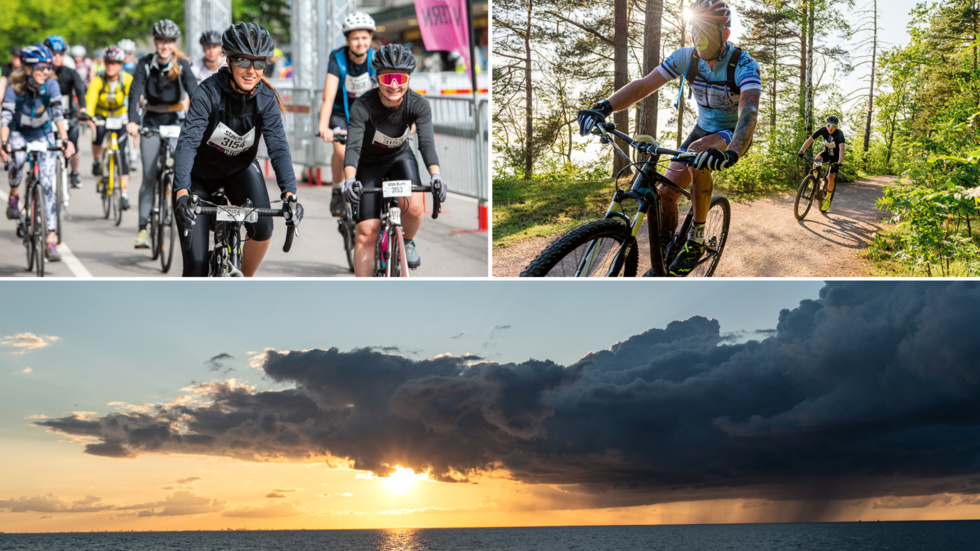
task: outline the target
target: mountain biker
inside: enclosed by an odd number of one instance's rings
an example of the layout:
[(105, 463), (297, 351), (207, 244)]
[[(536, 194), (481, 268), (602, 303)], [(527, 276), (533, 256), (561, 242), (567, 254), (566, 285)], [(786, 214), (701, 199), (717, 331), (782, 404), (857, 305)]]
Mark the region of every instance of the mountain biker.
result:
[[(21, 52), (22, 70), (15, 71), (11, 76), (2, 103), (2, 116), (0, 126), (0, 160), (7, 163), (12, 150), (24, 148), (28, 142), (45, 141), (51, 146), (55, 145), (56, 134), (62, 141), (61, 145), (68, 159), (75, 153), (74, 146), (68, 139), (60, 88), (56, 79), (49, 77), (54, 57), (47, 46), (39, 44), (23, 48)], [(55, 261), (60, 260), (57, 244), (56, 198), (54, 184), (57, 155), (50, 151), (39, 152), (39, 172), (45, 201), (46, 221), (48, 230), (46, 256), (48, 260)], [(7, 211), (7, 218), (18, 219), (18, 187), (23, 176), (28, 155), (25, 150), (15, 153), (9, 167), (10, 185), (10, 198)]]
[[(193, 96), (198, 84), (185, 55), (174, 47), (181, 34), (179, 27), (170, 19), (162, 19), (152, 27), (156, 52), (142, 57), (134, 70), (130, 96), (134, 101), (129, 101), (127, 132), (135, 138), (139, 133), (140, 127), (155, 129), (163, 125), (179, 124), (184, 107), (181, 102), (183, 95)], [(149, 248), (149, 236), (146, 230), (159, 168), (157, 161), (162, 139), (159, 135), (143, 136), (140, 142), (143, 177), (139, 195), (138, 233), (134, 244), (134, 248)], [(139, 122), (139, 100), (142, 94), (146, 103), (141, 126)], [(176, 139), (170, 138), (172, 146), (176, 147)]]
[[(441, 178), (431, 118), (431, 109), (426, 99), (408, 87), (410, 76), (416, 67), (416, 59), (408, 49), (398, 44), (390, 44), (379, 48), (372, 61), (380, 86), (365, 93), (354, 101), (350, 109), (350, 124), (344, 164), (345, 181), (343, 188), (344, 199), (352, 203), (360, 199), (354, 256), (355, 276), (372, 276), (374, 246), (380, 233), (381, 197), (375, 194), (365, 194), (359, 198), (357, 187), (380, 188), (382, 179), (411, 180), (414, 186), (421, 186), (417, 161), (407, 141), (413, 124), (417, 127), (418, 147), (430, 174), (430, 184), (442, 183), (440, 199), (446, 201), (447, 186)], [(413, 239), (420, 226), (424, 212), (424, 200), (421, 193), (413, 193), (411, 197), (399, 199), (405, 236), (405, 257), (410, 268), (416, 268), (421, 264)]]
[[(53, 52), (53, 73), (57, 80), (62, 93), (62, 102), (64, 115), (68, 124), (68, 136), (77, 152), (79, 131), (78, 121), (79, 115), (88, 115), (84, 104), (86, 92), (84, 81), (77, 71), (64, 65), (67, 47), (64, 39), (57, 35), (51, 35), (44, 40), (44, 44)], [(78, 169), (80, 156), (73, 156), (71, 160), (70, 184), (72, 188), (78, 188), (82, 186)]]
[[(260, 138), (264, 138), (282, 197), (293, 212), (287, 220), (288, 232), (302, 220), (302, 207), (296, 202), (296, 183), (282, 119), (285, 107), (277, 91), (261, 73), (274, 49), (273, 39), (265, 27), (249, 22), (232, 25), (222, 35), (222, 46), (228, 64), (203, 83), (193, 98), (178, 141), (175, 157), (176, 218), (182, 229), (190, 230), (187, 237), (180, 231), (183, 262), (183, 276), (207, 276), (209, 223), (195, 224), (197, 215), (191, 207), (190, 192), (207, 200), (216, 188), (223, 187), (231, 203), (242, 206), (249, 198), (256, 207), (267, 207), (270, 201), (263, 176), (256, 160)], [(242, 256), (242, 272), (247, 277), (253, 276), (267, 252), (273, 230), (271, 218), (261, 216), (256, 223), (245, 223), (247, 235)]]
[(831, 163), (828, 178), (828, 192), (820, 207), (821, 212), (826, 212), (829, 208), (834, 194), (836, 177), (844, 159), (845, 139), (843, 132), (839, 128), (839, 118), (833, 115), (826, 117), (826, 126), (817, 130), (806, 140), (798, 154), (800, 158), (804, 158), (804, 153), (817, 138), (823, 139), (824, 149), (814, 159)]
[(191, 64), (191, 68), (195, 76), (200, 83), (215, 73), (225, 64), (224, 57), (221, 50), (221, 33), (216, 30), (206, 30), (201, 35), (199, 41), (203, 51), (204, 56)]
[[(109, 46), (104, 50), (105, 70), (94, 76), (86, 94), (86, 104), (94, 119), (103, 120), (109, 117), (125, 117), (127, 113), (127, 103), (134, 76), (121, 70), (125, 58), (125, 52), (117, 46)], [(122, 200), (123, 208), (129, 209), (129, 200), (127, 192), (129, 177), (127, 134), (119, 131), (117, 144), (120, 154), (116, 161), (120, 164)], [(107, 130), (104, 126), (96, 126), (95, 120), (89, 120), (87, 124), (93, 132), (92, 151), (97, 167), (102, 157), (103, 144)]]
[(334, 141), (334, 132), (347, 132), (350, 116), (350, 104), (358, 97), (377, 85), (373, 82), (376, 72), (372, 65), (373, 58), (375, 51), (370, 48), (373, 34), (376, 30), (375, 22), (371, 16), (363, 12), (356, 12), (348, 15), (344, 20), (342, 29), (348, 44), (329, 53), (328, 73), (326, 77), (320, 115), (319, 132), (325, 142), (333, 142), (333, 152), (331, 163), (333, 190), (330, 208), (333, 216), (338, 217), (344, 214), (344, 207), (340, 193), (344, 178), (344, 158), (346, 149), (344, 144)]
[[(682, 249), (669, 268), (671, 275), (682, 276), (693, 270), (704, 251), (704, 228), (712, 192), (712, 179), (710, 171), (724, 169), (734, 165), (750, 146), (756, 125), (761, 88), (761, 75), (758, 64), (746, 53), (729, 43), (732, 11), (723, 0), (695, 0), (690, 7), (692, 14), (692, 37), (695, 47), (679, 48), (657, 68), (641, 79), (628, 84), (607, 99), (597, 102), (592, 109), (579, 111), (580, 132), (585, 135), (615, 111), (625, 109), (657, 90), (674, 78), (682, 77), (688, 82), (698, 105), (698, 117), (696, 126), (679, 148), (698, 153), (689, 169), (684, 163), (671, 163), (666, 173), (668, 179), (684, 189), (693, 182), (692, 197), (694, 209), (693, 226)], [(664, 186), (661, 190), (660, 214), (664, 236), (650, 236), (651, 242), (669, 243), (678, 219), (677, 203), (680, 193)]]

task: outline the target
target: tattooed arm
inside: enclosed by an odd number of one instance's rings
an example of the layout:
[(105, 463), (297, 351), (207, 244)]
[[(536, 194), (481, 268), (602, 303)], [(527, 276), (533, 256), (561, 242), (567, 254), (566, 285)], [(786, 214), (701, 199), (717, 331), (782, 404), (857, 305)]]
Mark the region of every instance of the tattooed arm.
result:
[(760, 100), (761, 90), (755, 88), (754, 90), (742, 91), (740, 95), (739, 112), (739, 118), (733, 134), (733, 138), (727, 149), (738, 153), (739, 157), (743, 156), (751, 143), (757, 123), (758, 112)]

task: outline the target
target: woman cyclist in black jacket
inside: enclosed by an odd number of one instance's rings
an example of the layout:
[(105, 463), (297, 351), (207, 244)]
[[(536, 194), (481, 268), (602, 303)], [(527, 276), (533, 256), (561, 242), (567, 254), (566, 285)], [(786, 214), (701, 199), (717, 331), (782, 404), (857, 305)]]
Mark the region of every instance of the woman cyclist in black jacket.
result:
[[(181, 34), (179, 27), (172, 20), (164, 19), (154, 24), (153, 31), (156, 53), (147, 55), (140, 59), (133, 73), (133, 81), (130, 87), (127, 132), (135, 139), (139, 131), (139, 99), (142, 94), (146, 102), (142, 127), (154, 129), (162, 125), (180, 124), (178, 112), (183, 110), (182, 97), (185, 92), (189, 98), (194, 94), (198, 85), (186, 57), (176, 47), (176, 42)], [(143, 178), (139, 194), (139, 212), (138, 231), (135, 248), (149, 248), (147, 227), (158, 170), (157, 160), (161, 143), (161, 136), (143, 136), (140, 142)], [(175, 145), (173, 138), (170, 145)]]
[[(408, 87), (410, 76), (416, 67), (416, 59), (409, 50), (398, 44), (390, 44), (380, 48), (374, 56), (372, 64), (377, 73), (379, 87), (366, 92), (355, 100), (350, 109), (350, 122), (344, 166), (345, 178), (343, 194), (346, 200), (353, 203), (358, 200), (357, 185), (358, 180), (365, 188), (380, 188), (383, 180), (411, 180), (414, 186), (421, 186), (418, 164), (408, 142), (413, 124), (417, 129), (419, 149), (430, 174), (430, 184), (442, 183), (440, 201), (446, 201), (447, 185), (442, 181), (434, 140), (431, 111), (426, 99)], [(359, 278), (372, 275), (374, 247), (380, 233), (381, 198), (376, 194), (364, 194), (360, 199), (354, 258), (355, 273)], [(424, 207), (423, 193), (413, 193), (412, 197), (399, 199), (405, 236), (405, 257), (410, 268), (417, 268), (421, 263), (413, 239), (422, 222)]]
[[(217, 187), (223, 187), (231, 203), (242, 205), (249, 198), (256, 207), (268, 206), (270, 201), (263, 176), (255, 159), (260, 138), (264, 138), (282, 197), (294, 210), (286, 225), (295, 226), (302, 219), (302, 207), (296, 203), (296, 183), (281, 115), (285, 110), (282, 100), (262, 72), (274, 50), (274, 40), (263, 26), (249, 22), (235, 24), (223, 33), (221, 45), (228, 64), (205, 81), (194, 96), (177, 144), (175, 178), (177, 220), (184, 229), (191, 229), (187, 237), (180, 231), (183, 262), (183, 276), (207, 276), (209, 223), (195, 224), (196, 215), (190, 204), (190, 192), (206, 199)], [(273, 226), (271, 218), (261, 216), (256, 223), (245, 223), (248, 238), (243, 249), (242, 272), (247, 278), (254, 275), (269, 247)]]

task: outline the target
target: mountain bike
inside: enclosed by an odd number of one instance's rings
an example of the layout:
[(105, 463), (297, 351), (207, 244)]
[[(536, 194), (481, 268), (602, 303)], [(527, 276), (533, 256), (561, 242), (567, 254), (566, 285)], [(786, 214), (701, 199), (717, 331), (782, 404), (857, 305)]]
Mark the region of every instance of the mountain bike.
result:
[(411, 180), (383, 180), (381, 188), (366, 189), (359, 186), (358, 195), (365, 193), (381, 193), (383, 197), (380, 218), (382, 226), (375, 247), (375, 277), (409, 277), (409, 270), (405, 253), (404, 231), (401, 223), (401, 209), (398, 205), (398, 198), (410, 197), (413, 192), (422, 192), (431, 191), (433, 196), (432, 218), (437, 219), (441, 209), (440, 197), (441, 185), (431, 186), (413, 186)]
[[(214, 235), (214, 247), (209, 252), (209, 277), (245, 277), (241, 271), (243, 246), (244, 242), (241, 238), (242, 224), (256, 222), (260, 216), (284, 217), (288, 220), (292, 219), (297, 205), (295, 200), (286, 203), (279, 209), (252, 206), (251, 200), (247, 200), (245, 205), (237, 206), (229, 204), (224, 188), (219, 188), (211, 194), (210, 200), (204, 200), (192, 193), (190, 199), (192, 208), (199, 214), (214, 215), (209, 219), (210, 230)], [(297, 227), (287, 224), (287, 232), (283, 248), (283, 252), (289, 252), (294, 236), (299, 234)], [(190, 233), (185, 228), (184, 235)]]
[(167, 273), (172, 265), (176, 233), (176, 221), (174, 216), (172, 199), (175, 176), (175, 161), (169, 139), (178, 137), (181, 127), (177, 125), (165, 125), (155, 129), (147, 128), (140, 129), (140, 134), (146, 136), (158, 135), (162, 138), (157, 161), (159, 169), (153, 196), (153, 200), (149, 218), (149, 229), (152, 260), (160, 258), (163, 273)]
[(96, 126), (104, 126), (106, 131), (103, 143), (103, 151), (101, 163), (101, 169), (102, 173), (96, 186), (101, 198), (104, 218), (109, 219), (111, 215), (116, 227), (121, 224), (123, 212), (121, 178), (121, 155), (118, 144), (118, 135), (126, 123), (126, 117), (122, 116), (94, 120)]
[[(661, 155), (670, 155), (669, 161), (690, 164), (697, 154), (663, 148), (649, 136), (639, 136), (635, 139), (615, 130), (615, 123), (599, 123), (593, 131), (603, 144), (612, 144), (615, 151), (629, 160), (629, 156), (612, 140), (613, 136), (621, 138), (632, 148), (649, 156), (647, 160), (628, 164), (637, 170), (628, 191), (619, 188), (618, 177), (614, 179), (616, 191), (604, 217), (581, 225), (565, 233), (543, 250), (521, 273), (521, 277), (635, 277), (638, 265), (638, 247), (636, 236), (645, 217), (651, 229), (652, 275), (660, 277), (669, 276), (669, 266), (683, 247), (693, 222), (693, 203), (680, 227), (666, 243), (662, 241), (660, 213), (660, 187), (668, 187), (691, 199), (691, 193), (666, 178), (657, 168)], [(705, 226), (704, 242), (705, 252), (689, 276), (708, 277), (713, 274), (720, 260), (728, 237), (731, 209), (728, 199), (720, 194), (711, 198)], [(626, 214), (622, 204), (628, 200), (638, 202), (632, 218)]]
[[(813, 166), (801, 182), (797, 192), (794, 204), (794, 213), (797, 220), (803, 220), (808, 212), (813, 202), (816, 201), (821, 212), (826, 212), (820, 206), (822, 201), (828, 191), (829, 182), (827, 178), (828, 174), (823, 167), (825, 161), (806, 156), (804, 159), (813, 164)], [(831, 195), (831, 202), (833, 199), (833, 195)]]
[[(350, 271), (354, 272), (353, 261), (353, 254), (355, 246), (355, 233), (357, 220), (354, 215), (357, 211), (357, 205), (352, 205), (344, 200), (345, 213), (337, 219), (338, 225), (338, 231), (342, 238), (346, 257)], [(334, 134), (334, 142), (346, 144), (347, 138), (346, 132)], [(313, 135), (320, 137), (319, 130)]]
[(26, 250), (27, 266), (28, 271), (35, 270), (37, 277), (44, 277), (45, 254), (47, 246), (47, 213), (45, 207), (44, 193), (39, 171), (39, 153), (46, 151), (61, 151), (60, 144), (51, 147), (45, 139), (27, 143), (25, 147), (13, 150), (11, 154), (23, 151), (27, 152), (28, 156), (24, 169), (25, 179), (21, 203), (22, 207), (18, 217), (17, 236), (22, 238)]

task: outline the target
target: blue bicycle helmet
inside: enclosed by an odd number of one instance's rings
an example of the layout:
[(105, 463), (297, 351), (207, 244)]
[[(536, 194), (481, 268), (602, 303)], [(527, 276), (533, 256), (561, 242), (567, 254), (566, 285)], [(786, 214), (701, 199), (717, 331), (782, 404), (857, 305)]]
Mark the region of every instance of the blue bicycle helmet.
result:
[(44, 45), (48, 47), (52, 52), (64, 52), (67, 46), (65, 41), (63, 37), (59, 35), (52, 35), (47, 37), (44, 41)]
[(41, 44), (24, 47), (21, 52), (21, 56), (22, 62), (26, 65), (33, 65), (39, 63), (52, 63), (53, 59), (53, 55), (50, 49), (46, 46)]

